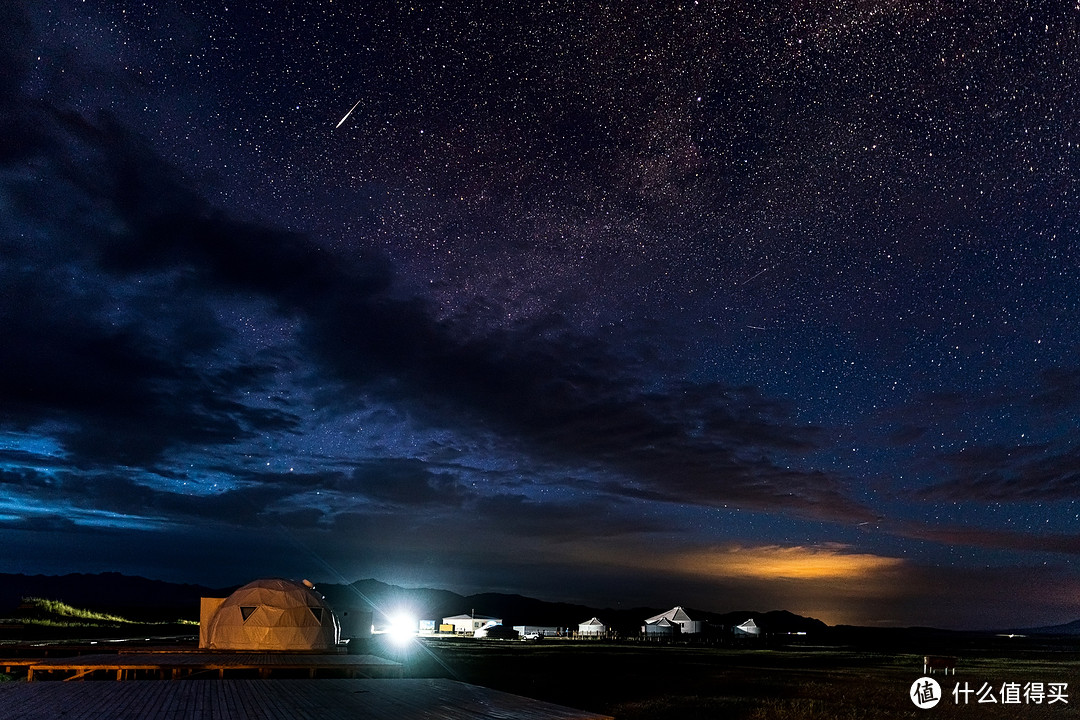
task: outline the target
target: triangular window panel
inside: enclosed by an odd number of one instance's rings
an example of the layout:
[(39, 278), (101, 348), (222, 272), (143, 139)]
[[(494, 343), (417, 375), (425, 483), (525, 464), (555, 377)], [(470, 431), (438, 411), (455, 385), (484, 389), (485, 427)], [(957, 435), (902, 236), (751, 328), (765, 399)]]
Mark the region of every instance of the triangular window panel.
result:
[(313, 607), (308, 608), (319, 623), (323, 622), (322, 621), (323, 608)]
[(257, 606), (242, 606), (239, 608), (242, 615), (243, 620), (246, 622), (248, 619), (257, 608)]

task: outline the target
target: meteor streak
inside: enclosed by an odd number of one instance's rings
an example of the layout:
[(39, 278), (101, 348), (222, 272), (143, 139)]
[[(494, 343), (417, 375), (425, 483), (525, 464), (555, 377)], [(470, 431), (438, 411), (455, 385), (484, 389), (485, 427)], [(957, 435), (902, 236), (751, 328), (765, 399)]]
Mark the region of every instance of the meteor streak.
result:
[(350, 109), (339, 122), (335, 127), (335, 129), (339, 128), (348, 118), (360, 103), (359, 99)]
[(742, 282), (738, 285), (744, 285), (748, 283), (767, 271), (771, 269), (770, 267), (766, 267), (759, 271)]

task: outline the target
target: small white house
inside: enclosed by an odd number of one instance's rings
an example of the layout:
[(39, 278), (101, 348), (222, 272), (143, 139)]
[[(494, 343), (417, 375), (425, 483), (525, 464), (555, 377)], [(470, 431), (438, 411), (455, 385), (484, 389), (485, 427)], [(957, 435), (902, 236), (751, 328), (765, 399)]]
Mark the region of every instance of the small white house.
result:
[(463, 614), (454, 616), (446, 617), (442, 619), (442, 625), (452, 625), (454, 629), (453, 633), (473, 635), (478, 630), (488, 625), (502, 625), (502, 619), (488, 616), (472, 614)]
[(605, 635), (607, 628), (598, 618), (594, 617), (578, 625), (578, 635), (585, 637), (596, 637)]

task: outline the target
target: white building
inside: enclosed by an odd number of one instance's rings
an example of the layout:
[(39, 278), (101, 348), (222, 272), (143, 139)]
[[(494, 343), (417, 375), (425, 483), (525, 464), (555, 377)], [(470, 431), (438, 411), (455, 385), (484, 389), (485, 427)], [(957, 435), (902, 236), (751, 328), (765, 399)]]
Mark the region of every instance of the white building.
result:
[(578, 625), (578, 635), (585, 637), (596, 637), (605, 635), (607, 630), (606, 626), (597, 618), (594, 617)]
[(702, 621), (693, 621), (681, 606), (676, 606), (670, 610), (648, 619), (645, 621), (646, 625), (655, 625), (664, 620), (674, 624), (678, 625), (682, 634), (694, 634), (703, 632), (705, 623)]
[(489, 624), (494, 625), (502, 625), (502, 619), (488, 616), (472, 614), (462, 614), (454, 616), (446, 617), (442, 618), (442, 625), (452, 625), (454, 629), (453, 633), (473, 635), (478, 630)]

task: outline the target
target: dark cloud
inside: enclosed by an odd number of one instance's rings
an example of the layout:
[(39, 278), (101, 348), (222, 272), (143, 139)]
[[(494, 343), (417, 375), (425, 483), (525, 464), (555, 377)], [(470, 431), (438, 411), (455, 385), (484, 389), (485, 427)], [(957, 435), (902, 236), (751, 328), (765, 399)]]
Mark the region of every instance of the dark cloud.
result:
[(105, 471), (80, 472), (67, 470), (46, 472), (25, 468), (0, 470), (0, 486), (7, 487), (9, 507), (33, 517), (43, 515), (38, 508), (63, 508), (76, 523), (86, 525), (133, 524), (194, 527), (212, 524), (234, 527), (262, 528), (312, 510), (305, 501), (300, 508), (290, 507), (291, 500), (340, 483), (340, 477), (332, 472), (316, 475), (293, 473), (235, 474), (240, 479), (230, 478), (230, 487), (218, 489), (205, 487), (193, 479), (178, 478), (167, 484), (144, 472), (125, 471), (121, 468)]
[[(32, 106), (25, 113), (40, 120), (36, 127), (54, 133), (34, 152), (17, 160), (40, 165), (35, 176), (13, 173), (4, 180), (3, 193), (12, 210), (0, 246), (7, 260), (0, 267), (0, 363), (6, 370), (0, 378), (0, 421), (22, 430), (43, 422), (55, 422), (74, 463), (91, 465), (150, 464), (170, 448), (227, 444), (257, 433), (290, 430), (296, 419), (283, 411), (242, 404), (236, 398), (264, 383), (272, 368), (252, 362), (213, 367), (214, 354), (226, 346), (226, 334), (210, 306), (206, 288), (191, 289), (181, 277), (144, 276), (115, 279), (103, 273), (94, 258), (111, 235), (124, 235), (129, 222), (110, 187), (109, 175), (123, 177), (153, 157), (135, 152), (123, 132), (107, 123), (103, 130), (80, 118), (65, 116)], [(101, 161), (84, 168), (88, 155)]]
[(468, 509), (483, 518), (486, 524), (523, 538), (556, 542), (571, 542), (608, 537), (621, 537), (654, 533), (670, 533), (670, 527), (661, 520), (642, 517), (617, 499), (589, 498), (575, 502), (531, 499), (523, 495), (503, 494), (498, 496), (478, 498)]
[(0, 516), (0, 527), (5, 531), (32, 533), (31, 538), (36, 539), (40, 536), (45, 536), (76, 531), (81, 532), (88, 530), (85, 526), (78, 523), (65, 513), (59, 512), (44, 514), (37, 514), (27, 517), (16, 517)]
[(1030, 399), (1033, 405), (1047, 413), (1054, 414), (1066, 412), (1076, 412), (1080, 407), (1080, 368), (1072, 367), (1057, 367), (1042, 371), (1037, 379), (1035, 395)]
[(906, 526), (900, 532), (906, 536), (942, 544), (952, 547), (975, 547), (999, 550), (1014, 550), (1036, 553), (1054, 553), (1071, 556), (1080, 554), (1080, 534), (1023, 532), (979, 527), (931, 527), (911, 524)]
[(374, 502), (409, 508), (421, 508), (425, 506), (438, 506), (443, 510), (458, 508), (472, 495), (454, 474), (438, 471), (420, 460), (392, 458), (387, 460), (367, 462), (354, 469), (347, 484), (348, 490), (362, 494)]
[(875, 414), (874, 421), (885, 440), (884, 447), (890, 449), (910, 477), (924, 477), (919, 483), (897, 483), (903, 491), (924, 502), (1021, 503), (1066, 502), (1080, 499), (1080, 475), (1076, 470), (1080, 449), (1068, 429), (1074, 424), (1077, 405), (1076, 389), (1080, 374), (1074, 366), (1062, 364), (1048, 368), (1037, 368), (1018, 377), (1011, 376), (989, 384), (978, 393), (946, 392), (917, 393), (903, 404), (894, 405)]
[[(10, 493), (15, 490), (22, 491), (37, 491), (48, 487), (52, 484), (51, 475), (31, 468), (17, 466), (11, 469), (0, 469), (0, 485), (7, 486)], [(21, 453), (14, 456), (17, 461), (23, 461), (27, 460), (27, 454)]]
[(279, 410), (249, 406), (234, 399), (261, 384), (260, 367), (235, 367), (220, 371), (192, 366), (193, 355), (171, 342), (159, 344), (140, 327), (113, 328), (79, 310), (79, 298), (67, 297), (68, 302), (43, 313), (33, 299), (43, 296), (15, 281), (6, 287), (27, 297), (17, 308), (6, 303), (0, 318), (0, 331), (7, 340), (0, 348), (0, 363), (6, 368), (0, 381), (0, 394), (5, 400), (0, 415), (6, 422), (23, 430), (41, 422), (56, 421), (64, 428), (57, 432), (76, 464), (102, 465), (117, 461), (127, 464), (148, 465), (171, 447), (228, 444), (260, 432), (287, 431), (295, 427), (297, 418)]
[(1008, 502), (1041, 502), (1080, 499), (1080, 446), (1062, 448), (1046, 445), (1019, 445), (1015, 446), (988, 446), (967, 448), (944, 458), (951, 472), (952, 477), (927, 489), (924, 496), (928, 500), (947, 501)]
[[(742, 503), (763, 509), (787, 509), (821, 517), (866, 516), (834, 476), (780, 468), (784, 455), (813, 449), (820, 431), (790, 421), (788, 407), (751, 389), (712, 384), (678, 384), (659, 392), (647, 391), (611, 348), (573, 332), (557, 319), (510, 328), (471, 328), (436, 319), (425, 302), (399, 294), (387, 261), (369, 253), (344, 258), (317, 248), (309, 238), (231, 219), (205, 202), (144, 144), (106, 119), (95, 125), (45, 114), (57, 133), (75, 147), (60, 157), (45, 157), (56, 166), (69, 156), (97, 158), (93, 168), (78, 165), (64, 176), (72, 205), (97, 207), (93, 222), (79, 221), (83, 236), (75, 240), (73, 227), (53, 227), (49, 239), (57, 255), (72, 246), (78, 259), (70, 278), (54, 278), (45, 289), (33, 267), (10, 268), (3, 315), (6, 335), (16, 339), (4, 352), (8, 421), (22, 427), (49, 418), (71, 423), (62, 435), (66, 449), (82, 463), (150, 465), (168, 450), (230, 444), (262, 434), (293, 430), (299, 421), (292, 412), (254, 407), (241, 399), (247, 391), (262, 392), (275, 369), (228, 359), (221, 370), (209, 368), (234, 347), (233, 337), (209, 309), (211, 302), (254, 297), (267, 299), (280, 317), (299, 321), (298, 344), (335, 381), (407, 407), (437, 426), (485, 429), (520, 440), (537, 457), (615, 468), (672, 502)], [(368, 491), (375, 500), (398, 500), (429, 487), (422, 468), (412, 482), (395, 471)], [(31, 205), (22, 221), (29, 227), (44, 210)]]

